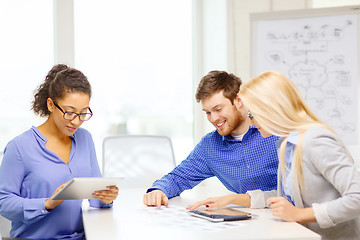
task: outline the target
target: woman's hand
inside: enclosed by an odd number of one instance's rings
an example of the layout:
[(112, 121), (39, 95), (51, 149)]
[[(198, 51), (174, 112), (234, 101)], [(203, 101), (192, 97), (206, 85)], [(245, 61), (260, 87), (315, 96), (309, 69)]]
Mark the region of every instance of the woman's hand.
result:
[(267, 200), (267, 205), (270, 205), (273, 215), (278, 217), (286, 221), (291, 222), (305, 223), (308, 222), (316, 222), (316, 219), (312, 208), (297, 208), (291, 204), (288, 200), (283, 197), (272, 197)]
[(100, 200), (105, 204), (109, 204), (113, 202), (116, 198), (118, 195), (118, 188), (115, 186), (107, 186), (107, 190), (96, 191), (93, 193), (93, 197)]
[(65, 183), (58, 187), (52, 195), (51, 197), (45, 201), (45, 208), (46, 210), (50, 210), (54, 208), (63, 202), (65, 200), (51, 200), (50, 198), (58, 192), (66, 185), (69, 181)]
[(197, 202), (187, 207), (188, 210), (194, 210), (201, 206), (205, 205), (205, 207), (210, 209), (213, 208), (221, 208), (226, 206), (230, 204), (234, 204), (248, 207), (249, 205), (250, 207), (250, 202), (251, 200), (249, 195), (247, 194), (232, 194), (224, 196), (208, 198), (204, 200), (200, 201)]

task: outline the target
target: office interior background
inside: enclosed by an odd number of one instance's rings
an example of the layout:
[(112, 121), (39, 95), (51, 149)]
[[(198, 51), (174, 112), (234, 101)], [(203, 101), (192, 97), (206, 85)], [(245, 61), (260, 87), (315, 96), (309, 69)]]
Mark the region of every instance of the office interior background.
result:
[(202, 76), (212, 70), (223, 70), (234, 73), (245, 81), (250, 78), (250, 13), (261, 12), (360, 5), (360, 0), (151, 0), (0, 0), (0, 82), (0, 151), (3, 151), (8, 141), (31, 127), (40, 125), (45, 119), (36, 117), (30, 109), (34, 91), (54, 64), (65, 63), (82, 71), (88, 78), (93, 88), (93, 95), (90, 105), (94, 113), (93, 119), (81, 125), (92, 133), (95, 143), (100, 166), (102, 141), (107, 137), (122, 134), (138, 134), (165, 135), (171, 137), (174, 146), (176, 162), (180, 163), (189, 153), (204, 134), (214, 129), (208, 121), (194, 97), (197, 85)]

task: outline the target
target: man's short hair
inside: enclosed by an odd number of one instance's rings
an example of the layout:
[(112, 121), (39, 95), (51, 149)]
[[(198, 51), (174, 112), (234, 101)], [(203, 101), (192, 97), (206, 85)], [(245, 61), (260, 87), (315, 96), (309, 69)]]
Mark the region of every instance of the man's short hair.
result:
[(211, 71), (206, 75), (202, 78), (198, 86), (195, 97), (198, 102), (209, 97), (218, 92), (223, 91), (223, 95), (230, 100), (233, 105), (234, 100), (239, 92), (242, 83), (241, 79), (233, 74), (230, 74), (224, 71), (220, 71), (214, 70), (216, 71)]

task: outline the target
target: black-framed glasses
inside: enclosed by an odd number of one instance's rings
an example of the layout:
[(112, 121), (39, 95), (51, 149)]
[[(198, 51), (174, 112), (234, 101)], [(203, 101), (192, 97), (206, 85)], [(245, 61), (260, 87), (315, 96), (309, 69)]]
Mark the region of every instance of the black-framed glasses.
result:
[(93, 114), (90, 108), (88, 108), (89, 112), (85, 113), (80, 113), (80, 114), (73, 112), (68, 112), (63, 110), (56, 102), (57, 101), (52, 100), (54, 104), (63, 114), (63, 118), (66, 120), (73, 120), (77, 117), (79, 116), (79, 119), (82, 121), (88, 121), (93, 115)]
[(253, 120), (254, 117), (250, 111), (248, 111), (248, 116), (250, 120)]

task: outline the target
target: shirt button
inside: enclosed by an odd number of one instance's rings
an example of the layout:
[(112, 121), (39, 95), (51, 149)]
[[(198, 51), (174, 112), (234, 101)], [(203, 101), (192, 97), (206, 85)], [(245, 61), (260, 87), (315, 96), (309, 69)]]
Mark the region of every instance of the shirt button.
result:
[(42, 210), (42, 213), (46, 212), (44, 211), (46, 210)]
[(246, 145), (247, 144), (243, 144), (244, 148)]
[(254, 185), (257, 183), (253, 182), (253, 186)]
[(247, 168), (250, 168), (250, 165), (248, 165)]

